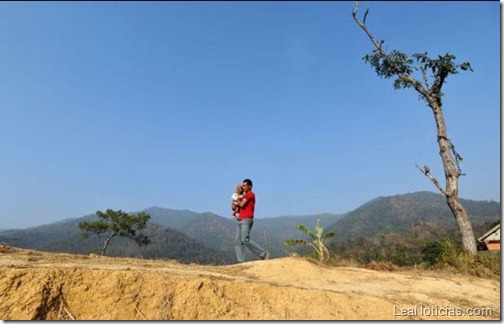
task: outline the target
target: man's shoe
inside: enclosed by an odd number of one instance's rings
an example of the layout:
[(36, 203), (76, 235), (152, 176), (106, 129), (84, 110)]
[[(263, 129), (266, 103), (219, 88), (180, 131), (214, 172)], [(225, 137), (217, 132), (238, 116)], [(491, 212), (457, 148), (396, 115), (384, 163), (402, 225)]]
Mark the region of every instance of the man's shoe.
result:
[(270, 257), (270, 252), (265, 252), (265, 255), (261, 258), (264, 260), (268, 260)]

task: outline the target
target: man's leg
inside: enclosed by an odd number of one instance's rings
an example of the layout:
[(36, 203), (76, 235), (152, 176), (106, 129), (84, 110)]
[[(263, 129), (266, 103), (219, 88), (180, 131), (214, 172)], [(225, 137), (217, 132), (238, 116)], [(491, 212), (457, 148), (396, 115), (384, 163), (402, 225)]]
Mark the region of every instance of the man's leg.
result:
[(242, 238), (242, 221), (239, 221), (237, 226), (236, 229), (235, 241), (234, 245), (237, 258), (238, 262), (244, 262), (245, 260), (245, 251)]
[(244, 246), (245, 246), (260, 258), (265, 260), (266, 256), (266, 252), (256, 243), (252, 240), (250, 238), (250, 232), (252, 228), (253, 224), (253, 220), (251, 219), (245, 219), (240, 222), (242, 223), (241, 238)]

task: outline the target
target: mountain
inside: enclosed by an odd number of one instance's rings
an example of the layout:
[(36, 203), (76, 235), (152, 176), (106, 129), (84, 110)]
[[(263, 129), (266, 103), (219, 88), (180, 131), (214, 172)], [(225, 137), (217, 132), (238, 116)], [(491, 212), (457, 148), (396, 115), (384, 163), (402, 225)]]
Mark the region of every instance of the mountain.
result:
[[(107, 250), (107, 255), (114, 256), (129, 256), (151, 258), (158, 258), (175, 259), (182, 262), (192, 262), (204, 264), (228, 264), (233, 262), (231, 256), (206, 246), (203, 242), (192, 239), (180, 231), (157, 224), (151, 222), (144, 232), (153, 242), (146, 247), (139, 247), (130, 240), (118, 237), (111, 240)], [(102, 244), (102, 239), (92, 235), (88, 240), (82, 237), (78, 224), (84, 221), (96, 220), (95, 214), (84, 217), (42, 226), (25, 229), (0, 231), (0, 242), (4, 242), (17, 247), (35, 249), (45, 251), (87, 254), (91, 252), (99, 254)]]
[[(431, 223), (439, 227), (446, 227), (456, 229), (456, 223), (443, 195), (430, 192), (418, 192), (385, 197), (379, 197), (368, 202), (351, 212), (331, 226), (326, 229), (336, 233), (335, 241), (340, 241), (389, 233), (406, 231), (416, 224)], [(500, 219), (501, 211), (500, 204), (496, 202), (461, 199), (461, 202), (468, 212), (473, 227)]]
[(156, 207), (152, 207), (143, 211), (151, 216), (150, 222), (159, 224), (171, 228), (175, 229), (185, 234), (192, 239), (203, 242), (210, 247), (217, 250), (225, 251), (230, 254), (234, 255), (234, 250), (233, 246), (235, 231), (235, 225), (234, 220), (225, 218), (209, 212), (203, 213), (198, 213), (187, 210), (178, 210)]
[(203, 243), (208, 248), (218, 251), (224, 255), (229, 259), (235, 259), (234, 245), (235, 229), (234, 220), (225, 218), (209, 212), (203, 213), (198, 213), (187, 210), (175, 210), (166, 208), (152, 207), (144, 210), (142, 210), (151, 216), (150, 222), (174, 229), (186, 235), (193, 240)]
[(325, 213), (324, 214), (320, 214), (300, 216), (284, 216), (273, 218), (259, 218), (254, 221), (254, 227), (252, 235), (255, 241), (263, 246), (267, 245), (272, 257), (277, 257), (285, 255), (298, 250), (297, 248), (287, 247), (282, 243), (289, 239), (300, 236), (300, 231), (295, 227), (298, 223), (313, 229), (317, 222), (317, 219), (320, 219), (320, 226), (325, 227), (330, 226), (346, 215), (344, 215)]
[[(318, 218), (325, 232), (333, 231), (337, 234), (334, 242), (340, 242), (361, 237), (373, 237), (380, 234), (395, 233), (406, 236), (417, 225), (426, 225), (434, 238), (445, 233), (456, 233), (456, 223), (442, 195), (429, 192), (418, 192), (406, 194), (376, 198), (348, 213), (339, 215), (330, 213), (304, 216), (285, 216), (273, 218), (255, 218), (251, 238), (271, 252), (272, 257), (279, 257), (298, 250), (283, 245), (284, 240), (295, 238), (307, 238), (296, 228), (296, 224), (301, 224), (313, 230)], [(126, 256), (139, 256), (147, 258), (170, 258), (185, 262), (193, 262), (209, 264), (225, 264), (234, 262), (235, 258), (234, 245), (236, 221), (209, 212), (198, 213), (187, 210), (175, 210), (157, 207), (153, 207), (143, 210), (152, 216), (145, 233), (151, 238), (152, 244), (144, 248), (139, 248), (129, 240), (113, 239), (107, 251), (107, 255)], [(8, 230), (0, 231), (0, 241), (17, 247), (58, 252), (89, 253), (98, 253), (101, 244), (98, 238), (83, 239), (77, 223), (96, 219), (96, 215), (89, 215), (76, 219), (69, 219), (42, 226), (19, 230)], [(476, 236), (482, 235), (489, 229), (488, 225), (500, 219), (501, 208), (499, 203), (486, 201), (460, 200), (468, 211)], [(247, 251), (247, 259), (257, 259)]]
[(188, 210), (175, 210), (166, 208), (156, 207), (151, 207), (142, 211), (148, 213), (151, 217), (150, 222), (160, 224), (164, 226), (173, 228), (179, 230), (187, 226), (198, 219), (202, 214), (198, 213)]
[[(176, 229), (191, 238), (197, 240), (204, 242), (209, 247), (223, 252), (230, 256), (234, 256), (234, 245), (236, 226), (236, 221), (230, 218), (225, 218), (209, 212), (203, 213), (197, 213), (187, 210), (175, 210), (157, 207), (152, 207), (143, 211), (151, 214), (151, 222), (159, 224)], [(328, 214), (323, 214), (300, 216), (284, 216), (272, 218), (255, 218), (253, 228), (251, 235), (252, 239), (264, 247), (267, 246), (273, 257), (284, 256), (295, 249), (290, 248), (288, 251), (282, 243), (299, 232), (294, 225), (301, 224), (313, 227), (319, 218), (322, 226), (328, 226), (334, 223), (344, 215)]]

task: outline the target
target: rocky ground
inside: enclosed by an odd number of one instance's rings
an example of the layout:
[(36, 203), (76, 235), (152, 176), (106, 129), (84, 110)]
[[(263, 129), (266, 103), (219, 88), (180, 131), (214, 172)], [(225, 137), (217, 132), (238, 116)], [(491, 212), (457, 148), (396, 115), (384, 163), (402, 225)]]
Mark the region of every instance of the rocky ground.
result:
[(292, 257), (224, 266), (185, 265), (174, 261), (102, 257), (94, 255), (78, 255), (25, 250), (0, 244), (0, 320), (249, 320), (398, 320), (421, 319), (444, 320), (467, 320), (500, 319), (500, 280), (422, 271), (383, 271), (346, 267), (322, 267), (299, 257)]

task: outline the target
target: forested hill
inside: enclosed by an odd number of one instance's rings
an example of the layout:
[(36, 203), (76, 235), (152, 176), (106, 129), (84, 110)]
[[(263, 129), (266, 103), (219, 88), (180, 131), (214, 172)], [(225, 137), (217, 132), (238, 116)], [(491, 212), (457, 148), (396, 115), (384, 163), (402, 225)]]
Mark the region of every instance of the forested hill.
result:
[[(440, 227), (456, 228), (456, 222), (443, 196), (430, 192), (418, 192), (385, 197), (379, 197), (350, 212), (343, 218), (326, 229), (337, 233), (336, 240), (341, 241), (363, 237), (370, 237), (376, 235), (409, 230), (412, 226), (427, 223)], [(499, 203), (491, 201), (478, 201), (461, 199), (461, 202), (468, 212), (475, 231), (475, 235), (482, 235), (475, 229), (500, 219), (501, 207)]]
[[(233, 262), (232, 256), (207, 246), (204, 242), (192, 239), (178, 230), (154, 223), (150, 223), (144, 232), (153, 242), (146, 247), (139, 247), (130, 240), (118, 237), (111, 240), (106, 255), (118, 256), (138, 257), (156, 259), (160, 258), (167, 259), (173, 259), (187, 263), (191, 262), (203, 264), (229, 264)], [(8, 244), (17, 247), (34, 249), (44, 251), (86, 254), (92, 253), (99, 254), (104, 240), (92, 235), (88, 240), (82, 237), (78, 224), (83, 221), (89, 221), (97, 218), (93, 214), (80, 218), (27, 229), (9, 230), (0, 232), (0, 243)]]

